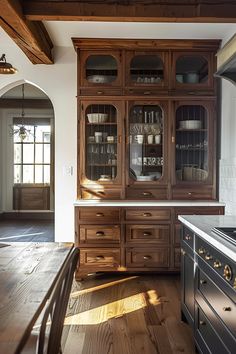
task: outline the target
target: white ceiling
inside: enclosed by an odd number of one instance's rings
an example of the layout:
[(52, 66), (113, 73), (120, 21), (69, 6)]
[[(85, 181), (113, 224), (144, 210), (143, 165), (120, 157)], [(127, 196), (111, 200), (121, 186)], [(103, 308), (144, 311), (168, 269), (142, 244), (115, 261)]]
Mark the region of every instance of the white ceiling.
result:
[(225, 41), (229, 39), (236, 31), (236, 24), (213, 24), (191, 23), (142, 23), (120, 22), (91, 22), (85, 21), (81, 22), (75, 21), (45, 21), (44, 23), (55, 46), (72, 46), (71, 37), (102, 38), (116, 38), (163, 39), (221, 39)]

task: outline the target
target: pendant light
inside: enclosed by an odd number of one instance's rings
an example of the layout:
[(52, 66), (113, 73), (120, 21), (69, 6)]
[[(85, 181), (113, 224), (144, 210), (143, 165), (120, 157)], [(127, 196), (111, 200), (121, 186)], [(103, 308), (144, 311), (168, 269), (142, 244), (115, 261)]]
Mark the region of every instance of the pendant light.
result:
[(13, 74), (17, 72), (17, 69), (12, 66), (11, 64), (6, 62), (6, 58), (5, 54), (1, 54), (3, 55), (0, 58), (0, 74)]

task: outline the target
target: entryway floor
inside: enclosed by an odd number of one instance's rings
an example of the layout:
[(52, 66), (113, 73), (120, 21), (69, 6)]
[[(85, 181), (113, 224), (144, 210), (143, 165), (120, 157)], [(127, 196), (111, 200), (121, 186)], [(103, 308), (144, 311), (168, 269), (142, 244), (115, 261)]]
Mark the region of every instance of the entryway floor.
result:
[(82, 282), (74, 282), (71, 293), (63, 335), (64, 354), (181, 354), (195, 354), (195, 349), (191, 329), (187, 324), (181, 322), (180, 313), (180, 281), (179, 276), (171, 275), (140, 275), (128, 276), (104, 275), (92, 275)]
[(0, 241), (3, 242), (54, 242), (54, 220), (0, 220)]

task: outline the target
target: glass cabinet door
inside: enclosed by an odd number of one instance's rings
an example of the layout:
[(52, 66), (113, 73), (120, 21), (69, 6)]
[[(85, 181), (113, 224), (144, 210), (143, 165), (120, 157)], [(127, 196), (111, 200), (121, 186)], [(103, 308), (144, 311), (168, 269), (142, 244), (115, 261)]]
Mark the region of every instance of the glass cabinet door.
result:
[(197, 104), (187, 105), (179, 105), (176, 111), (176, 128), (175, 163), (176, 183), (205, 183), (208, 181), (210, 168), (209, 163), (209, 113), (205, 106)]
[(139, 52), (141, 53), (135, 52), (128, 52), (127, 55), (127, 62), (126, 60), (127, 71), (126, 78), (129, 86), (163, 86), (166, 79), (165, 64), (164, 66), (165, 55), (162, 53), (150, 53), (150, 54)]
[(85, 152), (84, 168), (86, 179), (100, 184), (111, 184), (120, 182), (121, 169), (117, 162), (120, 161), (120, 147), (121, 143), (120, 128), (118, 124), (118, 110), (115, 105), (107, 104), (98, 104), (89, 104), (85, 110), (85, 142), (84, 146)]
[(104, 54), (103, 52), (97, 52), (89, 53), (91, 52), (86, 52), (81, 55), (81, 68), (82, 72), (81, 74), (82, 86), (100, 87), (105, 86), (116, 86), (120, 84), (120, 56), (119, 52), (112, 52), (108, 54)]
[(141, 182), (155, 183), (163, 177), (164, 155), (164, 150), (163, 146), (164, 142), (163, 134), (164, 122), (164, 113), (161, 105), (135, 104), (130, 107), (129, 114), (129, 124), (128, 128), (129, 140), (129, 179), (134, 183), (143, 183)]

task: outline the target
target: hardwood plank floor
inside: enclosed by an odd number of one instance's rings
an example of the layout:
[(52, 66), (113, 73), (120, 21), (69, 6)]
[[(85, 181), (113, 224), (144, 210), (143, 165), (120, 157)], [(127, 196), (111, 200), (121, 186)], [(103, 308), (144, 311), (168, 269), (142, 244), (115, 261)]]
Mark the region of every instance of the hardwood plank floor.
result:
[(104, 275), (91, 276), (82, 282), (74, 282), (68, 306), (68, 311), (65, 322), (63, 337), (64, 354), (177, 354), (181, 353), (190, 354), (195, 353), (194, 345), (191, 330), (187, 325), (180, 320), (180, 285), (179, 276), (171, 275), (144, 275), (132, 276)]
[(0, 220), (0, 241), (5, 242), (54, 242), (54, 220)]

